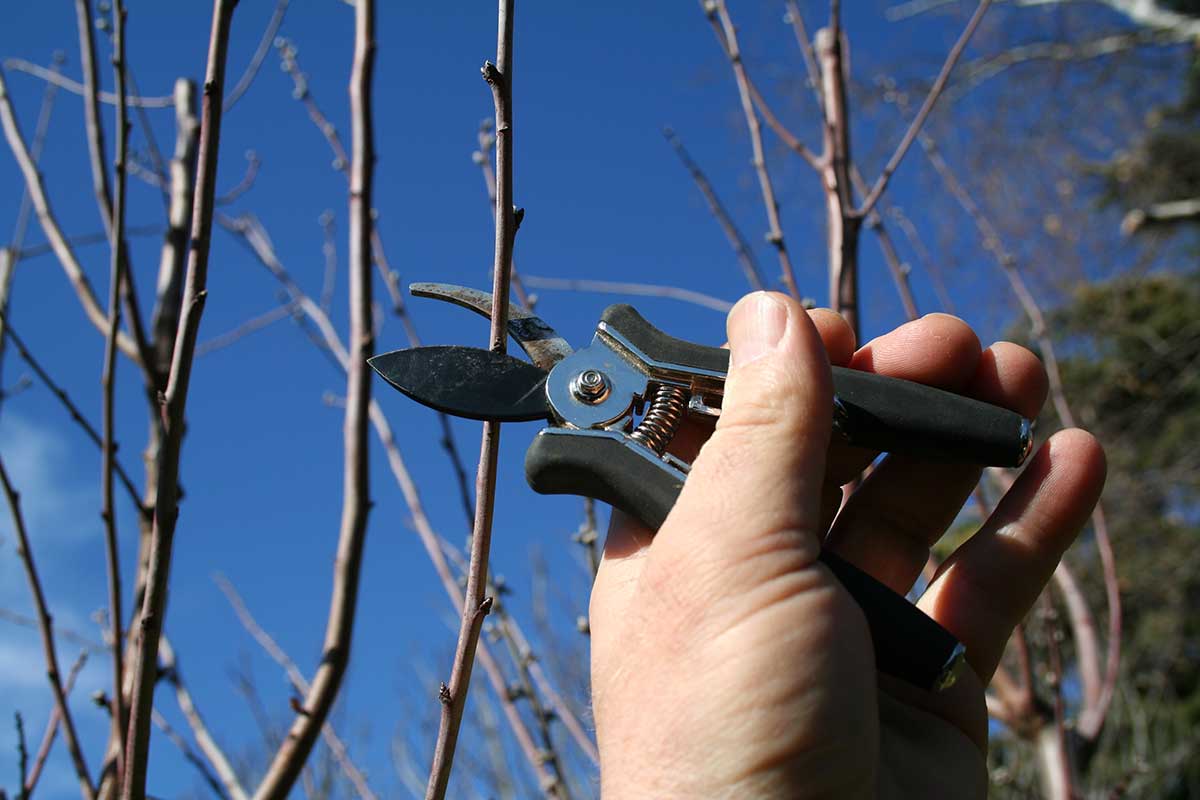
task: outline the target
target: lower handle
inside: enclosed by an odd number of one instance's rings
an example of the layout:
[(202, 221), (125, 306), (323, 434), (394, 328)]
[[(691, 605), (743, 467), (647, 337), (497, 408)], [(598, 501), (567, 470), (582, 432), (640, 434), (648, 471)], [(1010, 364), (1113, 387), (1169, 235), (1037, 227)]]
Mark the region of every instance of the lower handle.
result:
[[(536, 436), (526, 455), (526, 477), (531, 487), (539, 493), (583, 495), (614, 506), (656, 530), (666, 518), (685, 482), (685, 475), (617, 431), (548, 428)], [(952, 684), (965, 651), (955, 637), (903, 597), (829, 551), (822, 551), (820, 560), (844, 586), (864, 611), (873, 641), (877, 669), (923, 689), (940, 690)]]

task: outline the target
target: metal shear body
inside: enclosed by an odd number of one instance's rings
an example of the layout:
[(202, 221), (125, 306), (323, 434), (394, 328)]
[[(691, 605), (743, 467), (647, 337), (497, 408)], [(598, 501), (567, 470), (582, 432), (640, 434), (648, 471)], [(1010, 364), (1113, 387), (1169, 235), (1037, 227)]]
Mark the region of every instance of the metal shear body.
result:
[[(526, 452), (526, 480), (538, 493), (582, 495), (607, 502), (656, 530), (666, 518), (686, 480), (690, 466), (667, 450), (684, 418), (720, 416), (729, 351), (671, 337), (654, 327), (630, 306), (618, 304), (604, 310), (590, 345), (575, 352), (547, 323), (530, 313), (511, 305), (508, 329), (531, 361), (470, 347), (423, 347), (384, 353), (369, 363), (393, 386), (421, 403), (458, 416), (505, 421), (549, 420)], [(1013, 412), (926, 386), (834, 366), (834, 435), (853, 445), (927, 458), (1000, 466), (1018, 466), (1032, 447), (1032, 423)], [(953, 683), (965, 651), (954, 637), (907, 600), (827, 550), (820, 558), (862, 607), (874, 640), (877, 668), (920, 687), (940, 690)], [(410, 287), (414, 295), (444, 299), (490, 317), (493, 297), (484, 291), (424, 282)]]

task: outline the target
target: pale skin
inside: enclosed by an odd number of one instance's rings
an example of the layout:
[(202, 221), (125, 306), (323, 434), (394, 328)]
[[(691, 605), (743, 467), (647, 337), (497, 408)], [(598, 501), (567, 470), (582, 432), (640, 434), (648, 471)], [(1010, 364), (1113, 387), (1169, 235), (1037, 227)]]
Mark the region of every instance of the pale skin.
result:
[(721, 417), (714, 431), (689, 429), (676, 438), (694, 466), (678, 502), (656, 535), (616, 512), (591, 598), (592, 682), (604, 798), (970, 798), (987, 796), (985, 690), (1015, 626), (1026, 615), (1099, 498), (1105, 475), (1104, 451), (1084, 430), (1060, 431), (1041, 447), (983, 527), (944, 563), (918, 605), (967, 647), (967, 665), (954, 687), (935, 696), (877, 674), (865, 621), (857, 605), (817, 559), (821, 542), (899, 592), (908, 592), (925, 564), (929, 549), (952, 522), (980, 476), (978, 469), (887, 457), (838, 512), (842, 486), (860, 471), (875, 454), (830, 443), (831, 362), (953, 390), (1034, 417), (1046, 399), (1047, 378), (1036, 356), (1005, 341), (983, 349), (969, 325), (940, 313), (906, 324), (856, 350), (850, 327), (830, 310), (807, 311), (782, 294), (754, 293), (731, 310), (727, 327), (732, 360)]

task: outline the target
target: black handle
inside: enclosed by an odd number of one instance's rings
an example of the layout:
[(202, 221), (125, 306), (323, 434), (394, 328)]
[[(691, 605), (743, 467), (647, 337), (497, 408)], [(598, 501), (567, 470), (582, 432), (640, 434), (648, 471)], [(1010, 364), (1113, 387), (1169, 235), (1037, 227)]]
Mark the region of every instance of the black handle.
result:
[[(529, 484), (538, 493), (582, 495), (605, 502), (631, 515), (653, 529), (660, 527), (676, 500), (684, 482), (682, 475), (671, 469), (649, 451), (624, 439), (620, 433), (605, 431), (579, 431), (551, 428), (539, 433), (526, 453), (525, 469)], [(863, 610), (873, 639), (877, 669), (923, 689), (938, 689), (950, 684), (964, 649), (952, 635), (901, 596), (828, 551), (822, 551), (821, 560), (853, 596)]]
[[(933, 460), (945, 460), (993, 466), (1019, 467), (1028, 453), (1032, 439), (1031, 423), (1012, 411), (921, 384), (852, 369), (832, 367), (837, 429), (845, 441), (857, 446)], [(651, 361), (722, 374), (728, 371), (728, 351), (689, 342), (667, 335), (650, 324), (631, 306), (620, 304), (607, 307), (600, 319)]]

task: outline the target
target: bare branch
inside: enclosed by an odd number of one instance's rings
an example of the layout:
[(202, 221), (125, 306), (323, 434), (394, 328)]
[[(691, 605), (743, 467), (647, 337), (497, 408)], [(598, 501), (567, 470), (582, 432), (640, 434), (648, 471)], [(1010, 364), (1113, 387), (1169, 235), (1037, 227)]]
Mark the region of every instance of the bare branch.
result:
[[(104, 133), (99, 111), (100, 102), (97, 81), (97, 61), (94, 43), (94, 21), (91, 8), (91, 0), (75, 0), (83, 81), (85, 120), (94, 192), (104, 228), (111, 231), (113, 212), (108, 172), (105, 166), (105, 152)], [(125, 126), (125, 106), (127, 101), (123, 80), (113, 98), (119, 114), (118, 125)]]
[[(30, 149), (31, 158), (35, 164), (39, 163), (44, 147), (58, 90), (56, 84), (48, 83), (43, 93), (34, 135)], [(32, 210), (28, 189), (23, 189), (21, 202), (8, 248), (15, 253), (21, 253)], [(66, 57), (60, 52), (56, 52), (53, 61), (52, 71), (58, 72)]]
[(247, 162), (245, 173), (239, 183), (215, 200), (216, 205), (227, 205), (232, 203), (252, 188), (256, 179), (261, 162), (255, 150), (249, 150), (244, 154)]
[[(287, 39), (281, 39), (277, 44), (281, 60), (281, 67), (292, 77), (294, 85), (293, 96), (302, 102), (310, 118), (326, 140), (334, 155), (332, 166), (349, 179), (349, 160), (336, 128), (328, 119), (317, 104), (308, 86), (307, 78), (300, 68), (296, 56), (296, 49)], [(412, 346), (419, 346), (420, 342), (407, 311), (397, 272), (392, 269), (386, 255), (378, 226), (372, 226), (371, 235), (372, 256), (383, 279), (393, 307), (393, 311), (400, 321)]]
[[(85, 86), (64, 76), (52, 69), (48, 69), (19, 58), (6, 58), (3, 63), (5, 68), (25, 73), (46, 81), (79, 96), (87, 96), (87, 91)], [(147, 108), (170, 108), (173, 104), (173, 98), (169, 96), (128, 96), (127, 101), (128, 106)], [(103, 91), (98, 94), (100, 102), (110, 105), (116, 105), (117, 99), (115, 94)]]
[(753, 290), (762, 290), (764, 286), (757, 263), (750, 248), (712, 187), (705, 174), (694, 161), (673, 129), (668, 127), (663, 129), (663, 133), (705, 199), (713, 216), (721, 227), (736, 255), (748, 282)]
[[(81, 63), (83, 68), (85, 96), (85, 128), (88, 142), (94, 190), (103, 227), (110, 233), (110, 244), (123, 238), (123, 228), (115, 224), (113, 196), (105, 163), (105, 144), (100, 117), (92, 18), (90, 0), (76, 0), (77, 25), (79, 29)], [(153, 364), (141, 319), (132, 270), (128, 263), (128, 251), (122, 245), (112, 244), (113, 257), (119, 257), (122, 263), (116, 275), (120, 280), (119, 289), (124, 295), (128, 327), (140, 357), (135, 360), (145, 371), (147, 385), (154, 391), (161, 389), (160, 376), (153, 371)], [(127, 142), (129, 127), (126, 109), (128, 92), (126, 86), (128, 71), (122, 50), (124, 46), (124, 22), (120, 8), (114, 7), (113, 59), (115, 75), (118, 140)], [(115, 162), (118, 182), (125, 180), (127, 146), (118, 145)], [(124, 712), (122, 703), (118, 697), (116, 704), (117, 711)], [(114, 227), (122, 233), (114, 239)], [(123, 718), (121, 713), (114, 715), (117, 719)]]
[(892, 205), (887, 210), (887, 215), (899, 225), (906, 239), (915, 252), (923, 270), (929, 276), (943, 310), (950, 314), (955, 314), (955, 305), (946, 288), (941, 269), (930, 253), (914, 224), (899, 206)]
[(202, 758), (197, 755), (185, 739), (167, 721), (158, 710), (154, 709), (152, 713), (153, 722), (180, 751), (184, 758), (196, 768), (211, 790), (222, 800), (230, 796)]
[[(494, 120), (486, 119), (481, 123), (478, 135), (480, 149), (473, 154), (473, 160), (480, 166), (489, 202), (489, 208), (494, 220), (496, 205), (496, 177), (488, 151), (493, 150), (495, 145)], [(511, 280), (512, 290), (521, 306), (527, 309), (533, 309), (534, 299), (526, 293), (514, 258), (512, 268)]]
[(730, 302), (695, 291), (680, 287), (627, 282), (621, 282), (579, 279), (564, 279), (527, 275), (524, 280), (532, 287), (542, 289), (623, 294), (669, 298), (701, 306), (722, 313), (727, 313), (734, 305)]
[(887, 186), (891, 176), (898, 167), (942, 92), (954, 67), (993, 0), (981, 0), (960, 36), (951, 50), (926, 98), (895, 151), (861, 205), (853, 212), (860, 217), (865, 216), (876, 204)]
[(184, 430), (187, 395), (197, 336), (206, 295), (208, 257), (210, 249), (226, 57), (230, 26), (235, 0), (215, 0), (199, 139), (199, 162), (193, 207), (191, 240), (183, 302), (168, 382), (163, 399), (164, 437), (156, 469), (156, 499), (139, 633), (134, 655), (129, 729), (126, 742), (127, 763), (121, 791), (122, 800), (144, 800), (154, 688), (157, 678), (157, 656), (165, 609), (174, 533), (178, 515), (178, 472)]
[(214, 337), (197, 345), (196, 357), (202, 357), (232, 345), (253, 333), (267, 327), (275, 322), (296, 314), (298, 310), (293, 303), (287, 302), (254, 317), (232, 330)]
[[(12, 236), (7, 247), (0, 247), (0, 363), (2, 365), (6, 341), (3, 316), (6, 315), (11, 303), (11, 291), (16, 265), (20, 257), (32, 210), (28, 189), (23, 189)], [(31, 158), (35, 164), (39, 162), (48, 132), (55, 99), (58, 89), (54, 84), (48, 83), (43, 94), (31, 150)], [(61, 52), (55, 52), (53, 68), (56, 72), (65, 58)], [(0, 387), (0, 402), (13, 394)]]
[(155, 355), (155, 368), (164, 375), (169, 372), (181, 310), (184, 274), (191, 220), (190, 215), (194, 191), (199, 125), (195, 110), (195, 86), (190, 80), (180, 79), (175, 84), (176, 145), (170, 165), (170, 194), (167, 229), (164, 235), (156, 286), (156, 299), (151, 321)]
[(802, 142), (786, 128), (774, 113), (753, 82), (747, 76), (747, 84), (753, 104), (763, 116), (764, 120), (788, 148), (804, 159), (810, 166), (819, 171), (822, 169), (822, 158), (811, 151), (809, 147)]
[(348, 337), (347, 394), (344, 429), (343, 505), (333, 589), (321, 663), (283, 745), (279, 748), (255, 794), (256, 800), (284, 797), (295, 783), (336, 697), (348, 662), (356, 607), (359, 576), (369, 508), (368, 433), (368, 409), (371, 401), (370, 378), (365, 361), (373, 352), (371, 272), (372, 180), (375, 160), (371, 94), (375, 52), (375, 10), (373, 0), (357, 0), (354, 57), (350, 86), (353, 158), (350, 169), (349, 234), (350, 329)]
[[(273, 251), (269, 238), (258, 222), (250, 216), (235, 220), (220, 218), (224, 226), (241, 237), (260, 261), (282, 284), (290, 300), (315, 327), (313, 343), (343, 370), (347, 369), (348, 357), (345, 348), (326, 313), (305, 294), (288, 273)], [(410, 512), (415, 529), (454, 608), (461, 614), (462, 604), (461, 588), (443, 554), (444, 542), (433, 529), (424, 510), (419, 494), (396, 443), (395, 437), (379, 405), (372, 399), (369, 409), (370, 418)], [(542, 785), (549, 785), (554, 778), (546, 769), (539, 750), (518, 710), (508, 696), (505, 675), (484, 641), (478, 644), (477, 655), (525, 757)], [(556, 710), (570, 731), (582, 733), (582, 742), (590, 743), (581, 725), (568, 708), (555, 705)], [(581, 748), (590, 754), (595, 748), (581, 743)]]
[[(480, 459), (476, 477), (475, 517), (472, 535), (470, 564), (462, 609), (462, 618), (449, 685), (444, 684), (440, 695), (443, 705), (426, 794), (427, 800), (440, 800), (446, 793), (483, 619), (490, 609), (491, 599), (484, 596), (488, 581), (488, 568), (500, 430), (500, 423), (486, 420), (483, 424)], [(517, 225), (513, 201), (513, 110), (512, 106), (513, 68), (513, 0), (498, 0), (497, 63), (485, 62), (481, 73), (492, 90), (496, 124), (496, 158), (495, 251), (492, 294), (493, 300), (489, 342), (491, 351), (503, 353), (506, 349), (512, 255)]]
[[(817, 31), (816, 48), (820, 60), (825, 113), (823, 156), (825, 165), (822, 176), (826, 205), (826, 228), (830, 307), (845, 317), (854, 332), (856, 341), (861, 340), (858, 301), (858, 250), (861, 219), (853, 214), (854, 191), (851, 179), (850, 122), (846, 96), (847, 70), (847, 43), (834, 26)], [(837, 2), (831, 4), (833, 21), (838, 19)]]
[[(866, 216), (867, 227), (875, 232), (883, 256), (887, 264), (908, 320), (916, 320), (919, 314), (908, 277), (910, 269), (900, 259), (889, 232), (883, 223), (882, 216), (873, 208)], [(861, 192), (865, 191), (865, 182), (857, 168), (852, 166), (851, 177), (857, 190)]]
[(178, 705), (189, 725), (199, 748), (214, 770), (225, 792), (234, 800), (247, 800), (248, 796), (228, 759), (211, 735), (190, 694), (182, 678), (175, 652), (167, 637), (163, 634), (159, 643), (159, 654), (164, 679), (173, 686)]
[(707, 16), (716, 36), (732, 67), (740, 96), (742, 108), (751, 140), (754, 166), (757, 174), (768, 223), (767, 239), (775, 249), (779, 259), (781, 272), (780, 278), (789, 294), (798, 299), (800, 294), (780, 223), (779, 209), (770, 175), (767, 169), (760, 125), (752, 97), (749, 82), (737, 40), (736, 31), (723, 0), (701, 0), (701, 6)]
[(7, 499), (18, 544), (18, 555), (24, 567), (37, 613), (48, 680), (64, 729), (68, 747), (80, 785), (83, 796), (89, 800), (95, 799), (95, 790), (90, 778), (66, 699), (66, 694), (61, 681), (54, 641), (52, 617), (49, 612), (26, 531), (18, 494), (12, 485), (2, 460), (0, 460), (0, 483)]
[[(6, 317), (0, 314), (0, 319), (17, 349), (19, 355), (60, 402), (74, 421), (97, 447), (103, 449), (103, 440), (99, 432), (85, 417), (69, 396), (49, 375), (28, 349), (25, 343)], [(123, 467), (117, 461), (113, 467), (139, 513), (145, 515), (149, 513), (147, 508), (142, 504), (138, 490)]]
[(975, 88), (1013, 66), (1037, 61), (1064, 62), (1077, 62), (1101, 58), (1124, 51), (1149, 46), (1169, 46), (1192, 40), (1192, 35), (1172, 30), (1140, 29), (1077, 42), (1045, 41), (1017, 45), (999, 53), (964, 63), (960, 72), (963, 76), (947, 87), (945, 93), (946, 103), (956, 102)]
[(1155, 224), (1174, 223), (1200, 219), (1200, 197), (1151, 205), (1144, 209), (1136, 209), (1127, 213), (1122, 222), (1121, 229), (1125, 235), (1131, 235), (1145, 227)]
[[(295, 691), (302, 695), (310, 691), (309, 683), (293, 660), (257, 622), (232, 584), (223, 576), (218, 574), (212, 577), (230, 604), (243, 627), (283, 670)], [(337, 734), (330, 722), (326, 721), (322, 727), (322, 735), (342, 770), (353, 785), (362, 800), (375, 800), (376, 796), (367, 783), (365, 776), (350, 758), (345, 744)]]
[(335, 239), (335, 217), (332, 211), (326, 210), (320, 216), (318, 221), (322, 228), (323, 236), (322, 252), (324, 257), (325, 267), (321, 291), (319, 297), (319, 304), (322, 310), (328, 313), (332, 303), (337, 271), (337, 251)]
[(1077, 652), (1077, 661), (1085, 702), (1085, 708), (1094, 708), (1099, 702), (1102, 682), (1100, 671), (1101, 659), (1095, 620), (1081, 587), (1067, 563), (1062, 560), (1054, 572), (1054, 583), (1062, 595)]
[[(1022, 276), (1015, 256), (1005, 248), (999, 233), (984, 214), (943, 157), (933, 139), (922, 132), (919, 139), (928, 158), (949, 191), (976, 225), (984, 247), (991, 253), (1008, 280), (1031, 325), (1031, 332), (1038, 345), (1047, 373), (1052, 401), (1063, 427), (1075, 427), (1075, 417), (1066, 396), (1056, 355), (1043, 312)], [(1090, 741), (1099, 735), (1114, 695), (1119, 672), (1122, 625), (1121, 603), (1114, 555), (1102, 501), (1093, 509), (1092, 524), (1103, 573), (1108, 614), (1107, 648), (1103, 680), (1095, 703), (1086, 705), (1079, 715), (1077, 731)]]
[(265, 30), (253, 55), (244, 72), (228, 94), (224, 102), (224, 111), (229, 112), (250, 87), (257, 75), (274, 41), (285, 16), (290, 0), (277, 0), (275, 8)]
[[(33, 764), (23, 785), (24, 794), (27, 798), (32, 794), (40, 777), (60, 727), (62, 718), (57, 705), (51, 710), (41, 743), (35, 756)], [(64, 687), (64, 695), (69, 697), (74, 687), (77, 678), (87, 660), (88, 654), (88, 649), (83, 649), (70, 668)]]
[(802, 15), (794, 0), (786, 0), (786, 21), (790, 23), (805, 65), (807, 76), (807, 82), (813, 93), (818, 107), (821, 111), (823, 118), (825, 113), (820, 70), (815, 55), (812, 41), (807, 32)]
[[(103, 332), (107, 329), (107, 315), (100, 307), (93, 290), (54, 216), (46, 196), (41, 176), (22, 138), (10, 101), (2, 72), (0, 72), (0, 119), (9, 145), (24, 175), (25, 183), (44, 233), (74, 288), (88, 318), (97, 329)], [(118, 347), (137, 364), (140, 360), (140, 353), (134, 341), (123, 333), (118, 336)]]
[[(124, 772), (123, 734), (126, 729), (127, 717), (124, 693), (124, 638), (122, 632), (122, 606), (120, 567), (113, 484), (116, 449), (114, 415), (114, 386), (116, 363), (116, 343), (120, 322), (120, 297), (126, 269), (124, 231), (126, 208), (126, 163), (129, 126), (126, 112), (125, 31), (126, 11), (122, 0), (116, 0), (113, 10), (114, 26), (114, 67), (118, 101), (116, 107), (115, 195), (112, 207), (105, 207), (108, 197), (107, 176), (101, 164), (98, 171), (105, 178), (96, 185), (103, 212), (107, 210), (111, 255), (108, 318), (102, 377), (102, 464), (101, 469), (102, 507), (101, 516), (104, 522), (112, 664), (112, 737), (115, 747), (116, 778), (119, 783)], [(87, 103), (89, 110), (89, 130), (99, 139), (99, 121), (90, 115), (98, 110), (98, 103)], [(95, 74), (85, 69), (91, 100), (95, 98)], [(78, 0), (79, 12), (84, 21), (90, 18), (87, 0)], [(94, 69), (94, 53), (88, 47), (88, 56)], [(86, 38), (90, 39), (90, 25), (85, 25)]]

